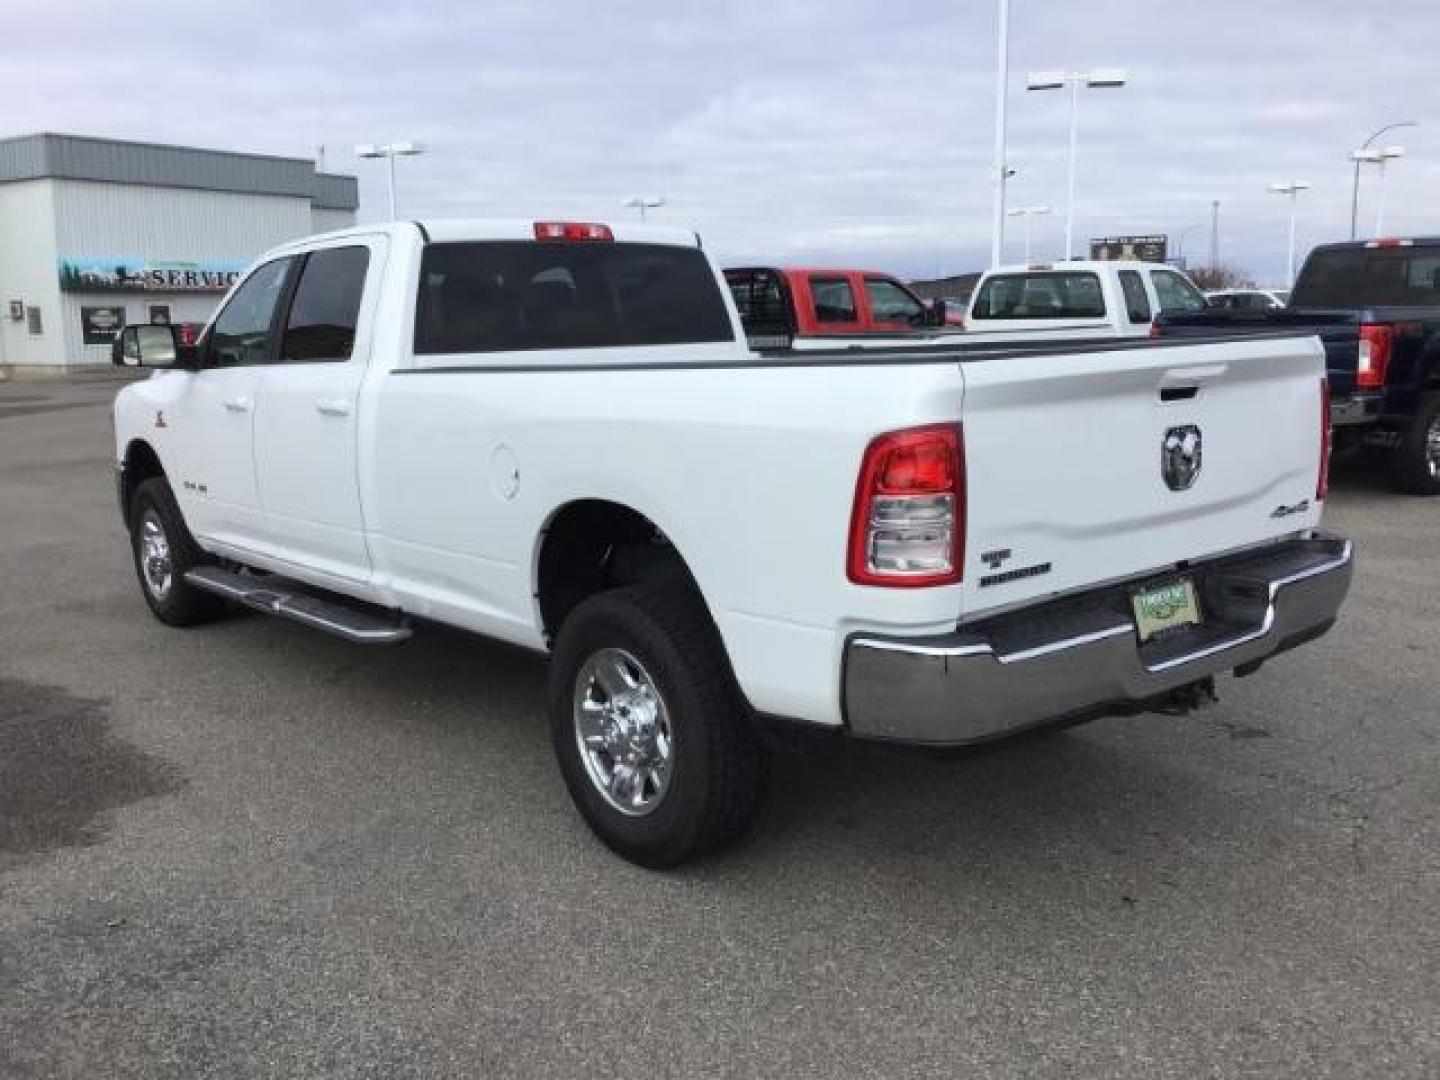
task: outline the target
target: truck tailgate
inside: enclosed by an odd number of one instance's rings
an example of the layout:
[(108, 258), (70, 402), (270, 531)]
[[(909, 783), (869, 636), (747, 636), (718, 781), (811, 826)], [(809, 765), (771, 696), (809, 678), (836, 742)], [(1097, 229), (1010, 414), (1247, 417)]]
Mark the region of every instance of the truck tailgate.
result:
[[(1178, 564), (1286, 536), (1319, 523), (1316, 487), (1321, 445), (1323, 350), (1314, 337), (1235, 340), (965, 362), (964, 436), (967, 478), (967, 528), (963, 599), (965, 620), (1060, 593), (1173, 568)], [(1199, 470), (1185, 486), (1190, 449), (1199, 451)], [(1180, 444), (1167, 474), (1164, 450), (1167, 438)]]

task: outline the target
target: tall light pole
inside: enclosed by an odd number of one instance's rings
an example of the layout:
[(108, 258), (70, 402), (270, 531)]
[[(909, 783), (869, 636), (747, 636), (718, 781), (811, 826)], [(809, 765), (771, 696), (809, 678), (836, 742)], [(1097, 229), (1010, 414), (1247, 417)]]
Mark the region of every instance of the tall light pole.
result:
[(1287, 288), (1293, 287), (1295, 276), (1295, 242), (1297, 203), (1298, 192), (1310, 189), (1311, 184), (1307, 181), (1272, 182), (1267, 189), (1273, 193), (1289, 196), (1289, 221), (1287, 255)]
[(646, 220), (646, 209), (655, 209), (665, 205), (665, 198), (657, 196), (635, 196), (626, 199), (623, 203), (625, 207), (638, 210), (640, 219), (642, 223)]
[(383, 158), (388, 160), (388, 197), (389, 219), (394, 221), (397, 217), (396, 206), (395, 157), (419, 155), (426, 150), (420, 143), (407, 141), (387, 144), (360, 144), (355, 147), (355, 152), (359, 158), (373, 159)]
[(1040, 206), (1029, 206), (1012, 208), (1007, 211), (1007, 216), (1023, 218), (1024, 227), (1024, 256), (1026, 264), (1030, 263), (1032, 255), (1031, 234), (1031, 218), (1037, 215), (1047, 215), (1052, 212), (1051, 207), (1047, 205)]
[[(1210, 268), (1213, 275), (1218, 275), (1219, 265), (1219, 218), (1220, 200), (1214, 199), (1211, 204), (1211, 231), (1210, 254)], [(1218, 283), (1214, 287), (1218, 287)]]
[(1409, 120), (1385, 125), (1371, 134), (1359, 148), (1349, 156), (1354, 163), (1354, 172), (1352, 184), (1352, 206), (1350, 240), (1356, 239), (1357, 233), (1358, 205), (1358, 194), (1361, 166), (1362, 162), (1374, 160), (1365, 156), (1369, 150), (1372, 143), (1384, 133), (1398, 128), (1418, 126), (1418, 121)]
[(998, 0), (997, 59), (994, 144), (993, 155), (993, 198), (992, 219), (991, 268), (1000, 265), (1003, 251), (1007, 169), (1006, 164), (1006, 109), (1007, 101), (1009, 0)]
[(1404, 147), (1391, 145), (1381, 148), (1364, 149), (1355, 151), (1351, 155), (1358, 169), (1362, 163), (1376, 164), (1379, 172), (1377, 187), (1376, 217), (1374, 236), (1380, 236), (1383, 230), (1384, 200), (1384, 181), (1386, 162), (1404, 156)]
[(1124, 87), (1127, 80), (1126, 71), (1118, 69), (1098, 69), (1086, 72), (1031, 72), (1027, 78), (1027, 90), (1042, 90), (1070, 88), (1069, 136), (1067, 166), (1067, 194), (1065, 236), (1065, 256), (1067, 260), (1073, 257), (1073, 248), (1079, 91), (1082, 86), (1095, 89)]

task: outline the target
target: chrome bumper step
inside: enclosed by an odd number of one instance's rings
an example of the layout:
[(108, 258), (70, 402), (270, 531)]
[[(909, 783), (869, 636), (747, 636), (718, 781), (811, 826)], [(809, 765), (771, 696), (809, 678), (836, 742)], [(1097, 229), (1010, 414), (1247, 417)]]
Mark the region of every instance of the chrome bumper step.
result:
[(1141, 644), (1130, 608), (1130, 588), (1146, 578), (979, 621), (947, 634), (916, 638), (858, 634), (848, 642), (843, 680), (844, 710), (850, 731), (864, 737), (933, 745), (967, 745), (1011, 734), (1045, 722), (1108, 707), (1127, 708), (1158, 700), (1226, 671), (1247, 675), (1271, 657), (1320, 636), (1334, 623), (1348, 591), (1353, 570), (1353, 545), (1341, 536), (1317, 533), (1239, 555), (1190, 565), (1185, 571), (1199, 587), (1205, 623)]
[(304, 593), (281, 579), (259, 578), (213, 566), (203, 566), (188, 571), (184, 578), (189, 584), (264, 613), (289, 619), (357, 644), (392, 644), (406, 641), (411, 635), (411, 628), (403, 617), (375, 613)]

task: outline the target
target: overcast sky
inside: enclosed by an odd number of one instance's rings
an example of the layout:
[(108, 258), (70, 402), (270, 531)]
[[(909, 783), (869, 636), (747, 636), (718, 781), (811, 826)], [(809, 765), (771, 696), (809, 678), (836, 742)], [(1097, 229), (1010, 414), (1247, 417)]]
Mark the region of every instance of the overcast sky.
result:
[[(855, 262), (917, 276), (981, 268), (988, 258), (996, 3), (992, 0), (929, 3), (892, 0), (563, 0), (450, 3), (196, 3), (8, 0), (0, 62), (0, 135), (47, 130), (310, 157), (324, 144), (328, 169), (360, 175), (362, 221), (385, 216), (382, 163), (355, 161), (354, 143), (409, 138), (427, 143), (430, 154), (400, 162), (400, 214), (618, 217), (626, 195), (657, 193), (669, 201), (659, 215), (697, 228), (721, 259)], [(1026, 70), (1125, 66), (1130, 86), (1081, 94), (1076, 236), (1187, 231), (1186, 254), (1208, 251), (1210, 200), (1221, 200), (1221, 257), (1268, 281), (1283, 276), (1287, 207), (1265, 184), (1303, 178), (1315, 186), (1301, 198), (1300, 245), (1348, 236), (1351, 180), (1348, 152), (1382, 123), (1414, 119), (1422, 126), (1386, 136), (1407, 150), (1386, 176), (1386, 233), (1440, 232), (1440, 0), (1193, 0), (1012, 0), (1009, 158), (1012, 204), (1052, 204), (1056, 215), (1035, 220), (1036, 257), (1056, 255), (1062, 239), (1067, 96), (1024, 91)], [(1374, 169), (1361, 180), (1362, 233), (1374, 227)], [(1008, 255), (1020, 258), (1019, 229), (1013, 220)]]

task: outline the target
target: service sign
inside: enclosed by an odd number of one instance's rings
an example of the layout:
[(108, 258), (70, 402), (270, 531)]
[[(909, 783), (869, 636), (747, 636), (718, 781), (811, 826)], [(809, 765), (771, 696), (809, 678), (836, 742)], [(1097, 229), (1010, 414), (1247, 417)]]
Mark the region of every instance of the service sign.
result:
[(80, 310), (82, 323), (83, 341), (85, 345), (110, 345), (125, 325), (126, 315), (124, 307), (97, 307), (83, 306)]
[(61, 290), (76, 292), (175, 292), (222, 293), (232, 286), (248, 264), (237, 260), (150, 260), (138, 258), (62, 258), (58, 264)]
[(1091, 259), (1100, 261), (1133, 260), (1161, 263), (1166, 262), (1168, 237), (1162, 234), (1095, 238), (1090, 241)]

